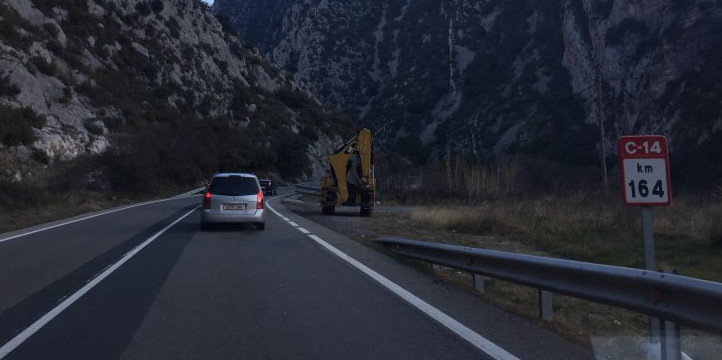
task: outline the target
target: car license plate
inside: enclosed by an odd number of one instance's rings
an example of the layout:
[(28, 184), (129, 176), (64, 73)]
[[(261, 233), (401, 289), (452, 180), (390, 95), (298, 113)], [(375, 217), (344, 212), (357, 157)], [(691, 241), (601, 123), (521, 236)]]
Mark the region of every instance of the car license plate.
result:
[(223, 204), (223, 210), (240, 211), (241, 211), (245, 210), (245, 204)]

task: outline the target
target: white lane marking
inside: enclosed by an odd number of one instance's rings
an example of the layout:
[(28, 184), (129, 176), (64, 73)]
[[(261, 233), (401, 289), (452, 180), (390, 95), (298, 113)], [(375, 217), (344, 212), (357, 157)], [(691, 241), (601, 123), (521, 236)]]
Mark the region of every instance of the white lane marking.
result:
[(104, 215), (105, 215), (142, 206), (173, 200), (181, 199), (180, 195), (177, 197), (169, 198), (151, 201), (144, 202), (110, 210), (87, 216), (77, 219), (64, 222), (54, 225), (19, 234), (12, 236), (6, 238), (0, 239), (0, 243), (11, 240), (45, 231), (90, 219)]
[(196, 207), (167, 226), (127, 253), (119, 260), (94, 278), (79, 290), (68, 297), (57, 306), (0, 348), (0, 358), (1, 360), (44, 326), (65, 310), (89, 291), (152, 242), (173, 226), (198, 209)]
[(302, 227), (298, 227), (297, 229), (303, 233), (305, 234), (309, 234), (311, 232)]
[(300, 226), (296, 223), (291, 221), (287, 222), (292, 226), (296, 227)]
[(444, 313), (383, 276), (334, 247), (316, 235), (310, 235), (308, 236), (322, 246), (375, 280), (383, 286), (396, 294), (400, 297), (467, 341), (494, 359), (503, 360), (520, 360), (502, 348), (488, 340)]
[[(317, 243), (348, 263), (367, 275), (389, 290), (439, 323), (458, 335), (483, 352), (494, 359), (499, 360), (521, 360), (510, 353), (467, 327), (395, 283), (389, 280), (380, 274), (331, 245), (318, 236), (311, 234), (309, 237)], [(269, 203), (268, 208), (279, 217), (283, 217), (279, 212), (274, 209)]]

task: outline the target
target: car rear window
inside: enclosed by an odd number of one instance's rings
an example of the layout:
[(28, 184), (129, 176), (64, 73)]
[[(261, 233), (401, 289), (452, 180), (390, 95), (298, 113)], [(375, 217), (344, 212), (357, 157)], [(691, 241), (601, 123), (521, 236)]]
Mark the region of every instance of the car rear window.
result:
[(212, 179), (209, 188), (209, 193), (216, 195), (239, 196), (250, 195), (254, 195), (258, 193), (259, 188), (255, 178), (238, 176), (230, 176), (228, 177), (216, 177)]

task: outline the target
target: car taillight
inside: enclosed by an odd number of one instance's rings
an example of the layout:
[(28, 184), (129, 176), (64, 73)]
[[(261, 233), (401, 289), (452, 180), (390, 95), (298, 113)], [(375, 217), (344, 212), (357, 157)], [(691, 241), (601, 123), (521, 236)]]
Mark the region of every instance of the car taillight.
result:
[(256, 208), (257, 209), (263, 209), (263, 190), (261, 189), (260, 188), (257, 195)]
[(203, 209), (210, 209), (211, 207), (211, 194), (210, 192), (206, 192), (204, 196), (203, 203)]

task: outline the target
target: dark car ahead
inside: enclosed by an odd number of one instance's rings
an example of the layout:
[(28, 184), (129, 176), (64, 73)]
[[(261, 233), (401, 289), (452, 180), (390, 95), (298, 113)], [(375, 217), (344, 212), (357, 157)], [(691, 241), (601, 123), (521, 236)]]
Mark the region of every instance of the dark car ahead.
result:
[(242, 173), (224, 173), (214, 175), (210, 182), (204, 195), (201, 216), (201, 229), (205, 230), (211, 223), (253, 223), (260, 230), (265, 229), (264, 205), (263, 192), (255, 175)]
[(263, 190), (263, 194), (266, 195), (276, 195), (276, 187), (275, 182), (269, 179), (260, 179), (259, 182)]

